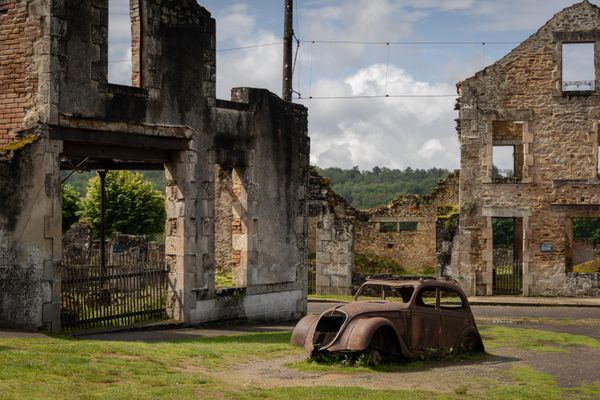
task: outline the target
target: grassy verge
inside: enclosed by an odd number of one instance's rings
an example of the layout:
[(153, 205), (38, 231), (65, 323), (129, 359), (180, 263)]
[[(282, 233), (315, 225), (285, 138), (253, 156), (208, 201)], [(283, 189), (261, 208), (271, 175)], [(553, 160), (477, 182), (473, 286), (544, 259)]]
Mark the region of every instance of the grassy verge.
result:
[(252, 334), (240, 336), (208, 338), (162, 343), (118, 342), (79, 340), (64, 338), (34, 339), (0, 339), (0, 399), (28, 399), (32, 398), (57, 399), (71, 398), (84, 399), (107, 399), (172, 398), (183, 399), (203, 397), (208, 398), (228, 390), (228, 386), (208, 376), (207, 371), (225, 371), (233, 365), (258, 359), (266, 359), (301, 353), (301, 349), (289, 346), (290, 333), (278, 333)]
[[(353, 367), (339, 363), (318, 363), (303, 361), (290, 364), (291, 370), (284, 375), (298, 378), (276, 388), (262, 387), (260, 381), (246, 388), (236, 378), (235, 366), (259, 360), (272, 360), (286, 356), (303, 354), (303, 350), (289, 345), (290, 332), (276, 332), (212, 338), (200, 338), (157, 343), (93, 341), (59, 337), (43, 339), (0, 339), (0, 399), (130, 399), (149, 398), (182, 400), (199, 398), (208, 399), (283, 399), (287, 400), (336, 399), (490, 399), (600, 399), (600, 382), (575, 388), (560, 388), (551, 376), (543, 374), (520, 362), (507, 368), (498, 368), (497, 378), (482, 381), (475, 377), (440, 393), (424, 386), (422, 390), (375, 390), (357, 387), (337, 387), (334, 380), (328, 380), (333, 386), (313, 385), (303, 388), (302, 372), (308, 372), (317, 377), (333, 373), (354, 374), (372, 374), (368, 380), (379, 378), (380, 374), (409, 373), (427, 373), (443, 366), (451, 366), (464, 360), (423, 361), (370, 368), (363, 364)], [(535, 330), (504, 327), (483, 327), (481, 331), (488, 351), (505, 347), (538, 351), (563, 351), (573, 346), (600, 349), (600, 341), (581, 336)], [(470, 362), (478, 362), (476, 356)]]

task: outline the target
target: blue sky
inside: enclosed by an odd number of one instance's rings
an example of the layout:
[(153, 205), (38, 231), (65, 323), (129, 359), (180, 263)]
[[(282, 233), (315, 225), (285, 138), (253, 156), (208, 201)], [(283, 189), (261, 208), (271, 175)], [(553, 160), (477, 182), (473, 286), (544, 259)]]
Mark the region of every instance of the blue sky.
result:
[[(423, 95), (456, 94), (455, 84), (497, 60), (534, 32), (556, 13), (574, 2), (558, 0), (295, 0), (296, 15), (294, 26), (300, 41), (428, 41), (432, 42), (469, 41), (477, 44), (370, 45), (301, 43), (293, 87), (305, 98), (295, 100), (309, 108), (309, 134), (311, 138), (311, 162), (322, 167), (337, 166), (347, 168), (357, 165), (363, 170), (376, 166), (394, 168), (421, 168), (440, 167), (452, 169), (459, 167), (459, 151), (455, 129), (454, 97), (310, 100), (305, 97), (398, 94)], [(248, 0), (244, 1), (200, 0), (200, 4), (211, 12), (217, 22), (217, 46), (219, 50), (281, 41), (283, 21), (283, 0)], [(281, 45), (232, 51), (219, 51), (217, 59), (217, 96), (227, 99), (230, 88), (238, 86), (265, 87), (279, 94), (281, 90)], [(110, 71), (110, 81), (128, 84), (130, 67), (129, 59), (128, 0), (110, 0), (111, 11), (110, 42)], [(493, 44), (489, 42), (512, 42), (504, 44)]]

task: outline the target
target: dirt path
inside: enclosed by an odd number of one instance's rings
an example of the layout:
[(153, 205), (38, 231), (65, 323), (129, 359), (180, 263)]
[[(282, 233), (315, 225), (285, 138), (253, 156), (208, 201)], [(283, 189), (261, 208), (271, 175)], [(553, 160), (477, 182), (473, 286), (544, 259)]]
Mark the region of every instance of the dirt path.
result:
[[(555, 377), (559, 386), (566, 387), (576, 387), (583, 384), (597, 382), (600, 378), (597, 373), (600, 369), (600, 350), (585, 348), (573, 348), (566, 352), (538, 352), (510, 349), (495, 349), (493, 355), (483, 360), (469, 360), (437, 362), (429, 364), (422, 368), (408, 369), (398, 372), (303, 372), (285, 365), (304, 360), (305, 356), (292, 356), (274, 360), (258, 361), (237, 365), (227, 372), (235, 374), (237, 382), (243, 387), (254, 387), (269, 388), (289, 386), (302, 386), (306, 387), (321, 386), (354, 386), (372, 389), (424, 389), (442, 393), (452, 393), (468, 388), (469, 394), (485, 393), (491, 383), (505, 380), (505, 372), (515, 365), (527, 365), (538, 371), (550, 374)], [(208, 373), (223, 380), (222, 373)]]

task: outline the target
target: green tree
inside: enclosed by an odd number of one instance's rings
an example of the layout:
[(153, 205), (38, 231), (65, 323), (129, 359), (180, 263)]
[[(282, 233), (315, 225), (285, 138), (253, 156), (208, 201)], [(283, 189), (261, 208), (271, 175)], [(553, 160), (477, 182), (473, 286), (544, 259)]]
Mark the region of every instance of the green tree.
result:
[(78, 216), (80, 197), (79, 193), (75, 189), (72, 185), (67, 184), (61, 186), (62, 207), (62, 228), (63, 232), (66, 232), (72, 224), (78, 222), (79, 218)]
[[(141, 173), (134, 173), (126, 171), (109, 171), (106, 177), (106, 236), (115, 231), (128, 234), (146, 235), (163, 233), (166, 214), (164, 196), (154, 188), (151, 182), (147, 181)], [(92, 226), (95, 235), (99, 236), (101, 213), (101, 204), (100, 181), (99, 177), (94, 177), (88, 181), (86, 194), (81, 203), (79, 214), (82, 220), (88, 223)]]

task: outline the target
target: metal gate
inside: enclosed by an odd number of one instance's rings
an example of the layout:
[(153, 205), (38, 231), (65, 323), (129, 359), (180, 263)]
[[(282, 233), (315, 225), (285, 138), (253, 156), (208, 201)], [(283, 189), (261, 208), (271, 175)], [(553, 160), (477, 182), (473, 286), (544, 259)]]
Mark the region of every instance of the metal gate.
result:
[(308, 286), (307, 290), (309, 295), (312, 294), (316, 294), (316, 266), (312, 264), (309, 264), (308, 269)]
[(66, 259), (63, 265), (62, 282), (61, 322), (63, 330), (77, 330), (130, 325), (135, 323), (166, 318), (166, 308), (168, 271), (164, 262), (138, 262), (134, 260), (120, 265), (109, 265), (103, 268), (97, 263), (89, 265), (82, 265)]
[(522, 294), (523, 280), (522, 262), (516, 261), (511, 264), (509, 263), (504, 263), (500, 265), (494, 265), (493, 270), (493, 295), (518, 295)]

